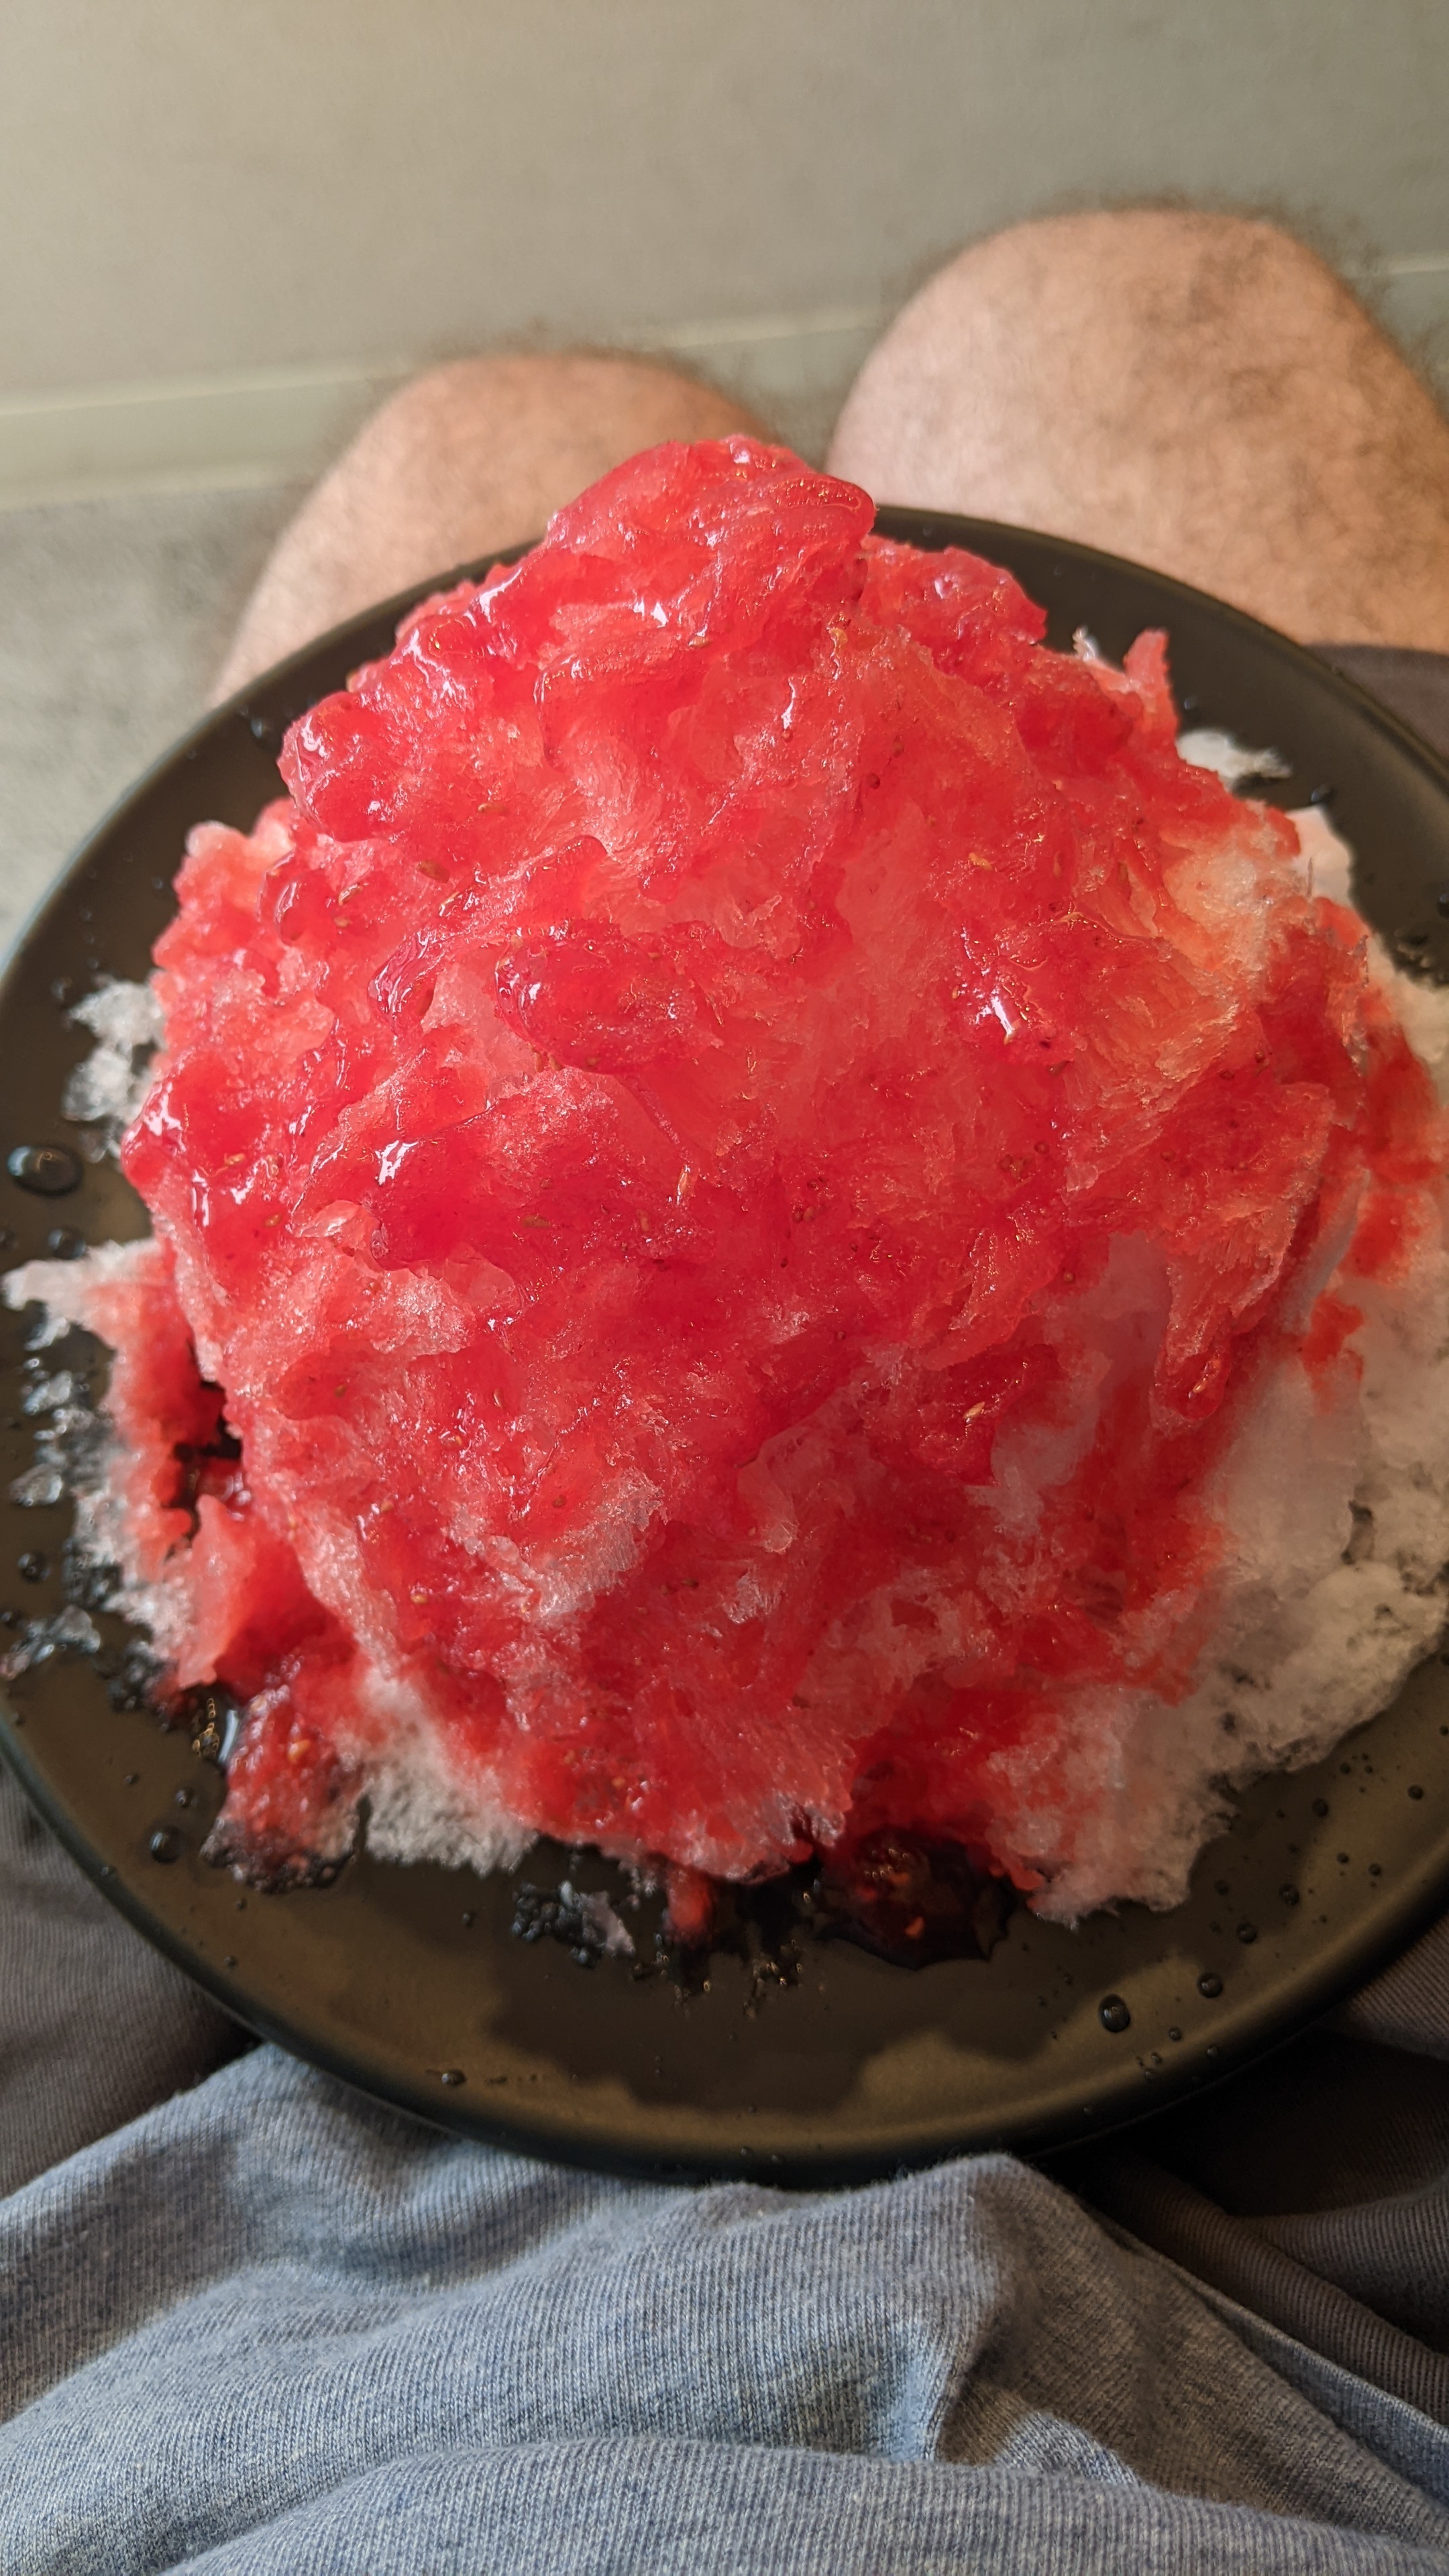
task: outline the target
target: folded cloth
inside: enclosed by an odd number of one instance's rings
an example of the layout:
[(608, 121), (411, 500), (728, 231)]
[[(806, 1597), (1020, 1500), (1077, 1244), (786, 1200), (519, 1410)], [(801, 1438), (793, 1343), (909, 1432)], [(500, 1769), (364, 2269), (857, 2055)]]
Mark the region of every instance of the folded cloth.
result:
[(1202, 2290), (1169, 2262), (1109, 2233), (1062, 2187), (1012, 2157), (985, 2155), (859, 2192), (792, 2194), (734, 2184), (689, 2191), (572, 2172), (441, 2136), (264, 2047), (48, 2172), (0, 2207), (0, 2344), (12, 2413), (0, 2433), (5, 2568), (16, 2576), (131, 2576), (163, 2568), (226, 2576), (411, 2576), (501, 2570), (852, 2576), (1195, 2569), (1392, 2571), (1449, 2567), (1449, 2435), (1419, 2411)]
[[(0, 1789), (0, 2454), (0, 2563), (8, 2576), (422, 2576), (529, 2568), (533, 2575), (710, 2576), (1050, 2576), (1449, 2571), (1449, 1921), (1439, 1925), (1325, 2026), (1214, 2094), (1046, 2172), (1004, 2155), (966, 2159), (865, 2191), (791, 2195), (737, 2184), (690, 2191), (579, 2174), (441, 2135), (245, 2038), (107, 1908), (2, 1780)], [(1413, 715), (1449, 747), (1449, 661), (1415, 654)], [(1395, 656), (1355, 646), (1329, 654), (1393, 703)]]

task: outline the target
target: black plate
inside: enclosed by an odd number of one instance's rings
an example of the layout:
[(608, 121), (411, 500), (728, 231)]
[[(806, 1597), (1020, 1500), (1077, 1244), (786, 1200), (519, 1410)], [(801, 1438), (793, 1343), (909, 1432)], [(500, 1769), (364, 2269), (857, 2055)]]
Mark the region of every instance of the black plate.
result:
[[(1449, 1673), (1438, 1658), (1419, 1669), (1397, 1704), (1314, 1772), (1266, 1780), (1244, 1798), (1237, 1824), (1200, 1859), (1189, 1900), (1169, 1917), (1130, 1907), (1071, 1932), (1017, 1913), (990, 1961), (948, 1961), (910, 1972), (844, 1943), (800, 1936), (795, 1984), (764, 1982), (736, 1957), (718, 1954), (691, 1994), (608, 1956), (586, 1971), (556, 1940), (512, 1937), (516, 1878), (555, 1888), (568, 1856), (541, 1847), (510, 1880), (354, 1860), (331, 1887), (258, 1897), (198, 1857), (223, 1787), (217, 1767), (142, 1711), (115, 1711), (93, 1664), (58, 1656), (13, 1684), (0, 1746), (69, 1849), (134, 1923), (251, 2027), (386, 2099), (466, 2132), (591, 2164), (658, 2174), (843, 2182), (992, 2143), (1037, 2148), (1104, 2131), (1222, 2074), (1320, 2011), (1399, 1947), (1449, 1896)], [(927, 548), (961, 542), (1009, 566), (1049, 609), (1054, 643), (1084, 622), (1114, 658), (1144, 625), (1169, 629), (1176, 684), (1190, 718), (1278, 748), (1294, 771), (1269, 792), (1289, 805), (1331, 788), (1333, 817), (1355, 847), (1364, 910), (1449, 976), (1449, 933), (1434, 898), (1449, 882), (1449, 772), (1370, 699), (1286, 640), (1200, 594), (1090, 550), (989, 524), (890, 510), (881, 524)], [(312, 646), (196, 728), (95, 832), (21, 940), (0, 993), (1, 1145), (75, 1141), (58, 1112), (66, 1072), (86, 1046), (60, 1007), (101, 973), (144, 976), (187, 828), (204, 816), (247, 826), (278, 786), (273, 759), (286, 723), (392, 641), (399, 600)], [(38, 1253), (58, 1221), (97, 1241), (145, 1230), (140, 1207), (111, 1163), (88, 1167), (74, 1195), (48, 1201), (1, 1182), (17, 1259)], [(67, 1518), (63, 1506), (11, 1511), (11, 1547), (59, 1559)], [(9, 1560), (0, 1600), (27, 1618), (60, 1605), (59, 1581), (22, 1582)], [(19, 1318), (3, 1324), (7, 1411), (18, 1415)], [(6, 1480), (31, 1462), (19, 1420), (4, 1430)], [(1130, 2025), (1108, 2028), (1099, 2007), (1107, 1995), (1126, 1999)], [(610, 1884), (603, 1864), (584, 1861), (585, 1886)]]

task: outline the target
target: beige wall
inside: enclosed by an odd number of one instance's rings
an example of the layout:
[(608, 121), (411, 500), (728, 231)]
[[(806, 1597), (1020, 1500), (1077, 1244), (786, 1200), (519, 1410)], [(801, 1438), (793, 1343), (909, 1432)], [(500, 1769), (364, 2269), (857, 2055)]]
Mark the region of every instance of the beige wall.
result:
[(1163, 188), (1281, 203), (1336, 230), (1354, 250), (1449, 257), (1449, 7), (1441, 0), (711, 0), (10, 0), (0, 38), (0, 394), (323, 362), (376, 365), (516, 334), (615, 336), (631, 326), (891, 302), (963, 235), (1064, 201)]

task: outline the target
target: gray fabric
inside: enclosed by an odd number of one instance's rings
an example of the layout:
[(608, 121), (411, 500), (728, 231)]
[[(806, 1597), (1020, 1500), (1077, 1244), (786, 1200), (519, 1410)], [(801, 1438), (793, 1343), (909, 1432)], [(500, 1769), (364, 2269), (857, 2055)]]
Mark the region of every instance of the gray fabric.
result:
[[(1100, 2151), (1075, 2177), (1096, 2206), (1146, 2242), (1174, 2255), (1180, 2264), (1316, 2351), (1449, 2428), (1449, 2357), (1372, 2311), (1364, 2296), (1406, 2276), (1405, 2245), (1396, 2242), (1388, 2265), (1372, 2219), (1398, 2205), (1380, 2202), (1320, 2216), (1241, 2223), (1133, 2145)], [(1412, 2248), (1433, 2263), (1431, 2295), (1442, 2305), (1446, 2277), (1443, 2244)], [(1343, 2273), (1357, 2276), (1357, 2294), (1348, 2292)]]
[[(159, 2568), (450, 2566), (748, 2569), (1002, 2569), (1449, 2567), (1449, 2437), (1412, 2408), (1282, 2344), (1265, 2357), (1168, 2264), (1104, 2232), (1063, 2189), (1009, 2157), (984, 2157), (860, 2193), (794, 2196), (736, 2185), (691, 2192), (566, 2172), (440, 2136), (262, 2048), (42, 2177), (0, 2209), (0, 2328), (11, 2420), (0, 2436), (0, 2494), (9, 2495), (7, 2568), (22, 2576), (123, 2576)], [(396, 2524), (391, 2561), (378, 2556), (381, 2506)]]
[(1343, 2033), (1449, 2060), (1449, 1918), (1444, 1919), (1337, 2013), (1332, 2026)]
[[(1130, 2141), (1057, 2160), (1060, 2176), (1138, 2237), (1297, 2338), (1449, 2424), (1449, 2023), (1443, 2016), (1409, 2031), (1396, 2011), (1390, 2046), (1328, 2032), (1311, 2033), (1218, 2091), (1134, 2129)], [(1438, 1930), (1405, 1961), (1405, 1979), (1419, 1972), (1418, 1950), (1441, 1943)], [(1361, 2030), (1372, 2021), (1372, 2002), (1360, 1997), (1353, 2011)]]
[[(814, 2571), (831, 2576), (927, 2571), (1449, 2569), (1449, 2443), (1439, 2357), (1200, 2197), (1193, 2243), (1171, 2243), (1181, 2182), (1133, 2146), (1098, 2155), (1099, 2198), (1179, 2264), (1095, 2220), (1061, 2185), (1004, 2156), (966, 2161), (868, 2192), (795, 2196), (734, 2186), (696, 2193), (569, 2173), (444, 2137), (259, 2048), (47, 2170), (0, 2207), (0, 2563), (27, 2576), (139, 2576), (142, 2570), (607, 2570)], [(197, 2001), (181, 2067), (176, 1983), (21, 1812), (6, 1782), (0, 1812), (27, 1868), (0, 1878), (0, 1955), (26, 1964), (0, 1984), (0, 2058), (6, 2146), (41, 2156), (61, 2123), (93, 2139), (117, 2088), (204, 2074), (236, 2042), (228, 2024)], [(1273, 2283), (1302, 2274), (1307, 2350)], [(1257, 2272), (1221, 2260), (1224, 2237), (1257, 2246)], [(45, 1890), (45, 1934), (32, 1938), (36, 1888)], [(1351, 2210), (1327, 2256), (1355, 2242)], [(49, 2017), (63, 2047), (36, 2045)]]
[(103, 1905), (0, 1781), (0, 2154), (13, 2189), (0, 2204), (0, 2564), (7, 2575), (448, 2576), (487, 2569), (746, 2576), (1077, 2576), (1449, 2571), (1449, 1936), (1443, 1924), (1320, 2031), (1216, 2094), (1046, 2174), (1004, 2156), (970, 2159), (866, 2192), (793, 2196), (733, 2185), (695, 2193), (570, 2173), (445, 2137), (245, 2041)]
[(6, 2192), (211, 2070), (246, 2043), (244, 2036), (191, 1982), (147, 1944), (81, 1876), (30, 1808), (9, 1776), (0, 1772), (0, 2192)]

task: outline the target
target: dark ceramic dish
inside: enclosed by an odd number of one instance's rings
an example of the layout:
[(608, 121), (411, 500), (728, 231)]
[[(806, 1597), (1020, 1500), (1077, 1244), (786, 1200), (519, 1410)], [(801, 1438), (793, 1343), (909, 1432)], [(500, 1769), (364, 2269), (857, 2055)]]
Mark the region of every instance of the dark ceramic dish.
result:
[[(950, 1958), (912, 1972), (794, 1920), (784, 1897), (761, 1904), (739, 1955), (720, 1951), (685, 1983), (610, 1955), (579, 1964), (579, 1919), (548, 1901), (569, 1873), (588, 1890), (615, 1884), (600, 1862), (540, 1847), (510, 1879), (354, 1860), (329, 1887), (250, 1894), (199, 1856), (224, 1785), (204, 1725), (169, 1731), (127, 1699), (116, 1623), (104, 1621), (109, 1670), (61, 1653), (11, 1685), (0, 1744), (31, 1796), (82, 1865), (131, 1919), (243, 2022), (379, 2096), (459, 2130), (589, 2164), (658, 2175), (839, 2182), (994, 2143), (1037, 2149), (1101, 2133), (1214, 2080), (1325, 2009), (1449, 1900), (1449, 1672), (1439, 1658), (1420, 1668), (1398, 1702), (1314, 1772), (1267, 1779), (1244, 1797), (1236, 1824), (1200, 1858), (1188, 1902), (1166, 1917), (1131, 1906), (1070, 1932), (1017, 1912), (989, 1960)], [(1113, 658), (1148, 624), (1169, 629), (1175, 681), (1190, 722), (1220, 724), (1293, 763), (1267, 793), (1290, 805), (1321, 794), (1356, 851), (1362, 906), (1405, 954), (1449, 977), (1449, 929), (1436, 900), (1449, 883), (1449, 775), (1407, 730), (1305, 651), (1200, 594), (1092, 551), (990, 524), (892, 510), (881, 524), (927, 548), (961, 542), (1005, 564), (1048, 606), (1054, 643), (1084, 623)], [(247, 826), (277, 787), (274, 757), (288, 721), (390, 645), (400, 600), (312, 646), (195, 729), (99, 827), (20, 941), (0, 995), (1, 1147), (76, 1144), (58, 1109), (67, 1073), (86, 1046), (63, 1009), (100, 974), (143, 977), (188, 826), (201, 817)], [(57, 1224), (96, 1242), (144, 1230), (140, 1207), (110, 1162), (85, 1165), (75, 1190), (52, 1198), (0, 1178), (12, 1260), (39, 1254)], [(59, 1608), (67, 1505), (11, 1510), (0, 1602), (13, 1621)], [(19, 1409), (22, 1321), (3, 1319), (5, 1484), (31, 1463)], [(543, 1893), (522, 1902), (532, 1941), (513, 1930), (521, 1883)]]

